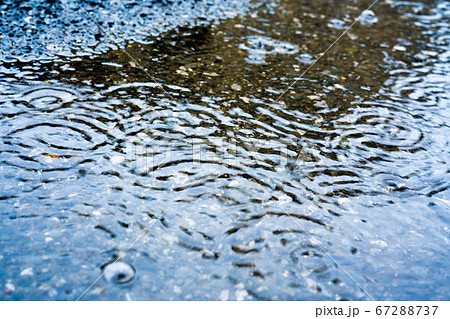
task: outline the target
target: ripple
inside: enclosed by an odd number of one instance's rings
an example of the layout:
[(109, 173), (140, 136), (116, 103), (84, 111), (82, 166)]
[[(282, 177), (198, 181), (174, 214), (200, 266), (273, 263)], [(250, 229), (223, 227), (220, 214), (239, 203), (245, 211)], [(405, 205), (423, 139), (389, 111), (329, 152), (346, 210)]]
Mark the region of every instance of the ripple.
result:
[(28, 106), (35, 108), (39, 110), (56, 110), (61, 107), (64, 107), (64, 104), (72, 102), (77, 99), (77, 94), (68, 89), (59, 88), (43, 87), (38, 87), (26, 91), (15, 97), (12, 98), (17, 101), (26, 101)]
[(6, 123), (5, 127), (14, 127), (14, 129), (4, 136), (2, 147), (3, 155), (3, 161), (9, 164), (36, 170), (67, 170), (73, 167), (76, 163), (87, 160), (85, 155), (98, 149), (106, 143), (107, 137), (102, 133), (100, 129), (92, 130), (92, 123), (79, 123), (62, 119), (56, 119), (51, 122), (46, 122), (49, 118), (44, 118), (36, 124), (37, 118), (32, 120), (24, 121), (13, 120)]
[(309, 243), (303, 244), (298, 248), (290, 252), (290, 257), (293, 262), (301, 267), (301, 274), (303, 277), (307, 277), (311, 274), (320, 275), (322, 276), (328, 272), (330, 267), (327, 260), (323, 257), (323, 251), (318, 247)]
[(424, 139), (424, 134), (421, 129), (413, 125), (414, 119), (408, 114), (396, 112), (395, 113), (387, 111), (384, 107), (380, 108), (375, 107), (370, 109), (358, 109), (356, 114), (351, 114), (339, 120), (337, 124), (347, 127), (349, 123), (356, 123), (355, 129), (351, 130), (346, 130), (342, 136), (338, 137), (335, 143), (341, 148), (355, 147), (368, 150), (371, 149), (384, 151), (388, 152), (393, 151), (405, 151), (413, 153), (423, 149), (421, 143)]

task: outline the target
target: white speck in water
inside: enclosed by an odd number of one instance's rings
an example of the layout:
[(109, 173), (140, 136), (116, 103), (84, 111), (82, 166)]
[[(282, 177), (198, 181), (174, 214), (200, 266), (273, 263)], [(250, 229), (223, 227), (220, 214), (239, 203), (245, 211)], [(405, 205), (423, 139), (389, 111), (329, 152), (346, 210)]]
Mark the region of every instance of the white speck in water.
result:
[(174, 182), (179, 185), (183, 185), (187, 183), (189, 181), (189, 177), (186, 175), (182, 173), (176, 173), (178, 174), (174, 174), (173, 177)]
[(251, 100), (247, 97), (240, 97), (240, 99), (246, 103), (249, 103), (250, 101)]
[(443, 227), (443, 229), (446, 233), (450, 235), (450, 229), (447, 227)]
[(306, 210), (306, 212), (309, 216), (312, 212), (313, 213), (317, 211), (320, 210), (320, 207), (314, 204), (312, 204), (308, 206)]
[(346, 198), (340, 198), (337, 200), (338, 204), (343, 205), (341, 204), (349, 203), (350, 201), (350, 199)]
[(160, 237), (162, 241), (166, 243), (168, 245), (172, 245), (179, 242), (177, 237), (166, 233), (167, 234), (164, 234)]
[(42, 283), (44, 284), (40, 285), (38, 289), (43, 291), (47, 291), (51, 289), (51, 286), (46, 283)]
[(380, 249), (379, 249), (374, 248), (370, 249), (370, 254), (373, 256), (378, 254), (382, 252), (381, 251)]
[(387, 247), (388, 245), (385, 241), (379, 240), (373, 240), (369, 242), (371, 243), (369, 244), (376, 245), (382, 247)]
[(102, 293), (104, 289), (100, 287), (96, 287), (96, 288), (92, 290), (92, 294), (97, 295), (101, 294)]
[(322, 100), (323, 101), (319, 101), (314, 104), (316, 107), (324, 108), (328, 107), (328, 106), (326, 102)]
[(181, 292), (181, 288), (175, 285), (174, 284), (173, 290), (176, 294), (180, 294)]
[(110, 160), (113, 165), (116, 165), (123, 162), (124, 161), (124, 157), (122, 156), (113, 156)]
[(231, 88), (236, 91), (240, 91), (242, 89), (240, 85), (236, 84), (232, 84), (234, 85), (231, 85)]
[(175, 71), (179, 74), (183, 75), (184, 76), (189, 76), (189, 74), (187, 72), (180, 70)]
[(393, 47), (393, 50), (396, 51), (401, 51), (405, 52), (406, 51), (406, 47), (399, 45), (397, 45)]
[(313, 279), (309, 278), (305, 278), (307, 289), (311, 292), (315, 293), (317, 290), (317, 284)]
[(352, 40), (356, 40), (358, 37), (358, 36), (352, 33), (347, 32), (347, 36)]
[(33, 268), (29, 267), (31, 268), (27, 268), (23, 270), (20, 274), (22, 276), (33, 276), (34, 274)]
[(203, 75), (211, 77), (216, 77), (220, 75), (215, 72), (210, 72), (212, 73), (206, 72), (204, 72)]
[(281, 195), (278, 199), (280, 205), (284, 205), (292, 201), (292, 198), (286, 195)]
[(52, 288), (52, 289), (49, 290), (48, 295), (48, 296), (52, 298), (56, 296), (58, 295), (56, 294), (58, 294), (56, 290)]
[(66, 282), (66, 280), (62, 278), (60, 278), (55, 284), (56, 287), (61, 288)]
[(237, 180), (233, 180), (227, 185), (230, 187), (232, 187), (239, 186), (239, 182)]
[(221, 301), (225, 301), (229, 299), (229, 290), (222, 290), (219, 297)]
[(305, 278), (309, 276), (312, 272), (314, 270), (310, 269), (312, 270), (305, 270), (300, 273), (301, 276)]
[(15, 291), (15, 287), (14, 284), (13, 284), (10, 282), (9, 282), (5, 284), (5, 288), (9, 289), (11, 291)]
[(107, 62), (101, 62), (101, 64), (108, 66), (117, 67), (117, 68), (121, 68), (124, 66), (122, 65), (117, 63)]
[(242, 301), (248, 296), (248, 292), (245, 290), (238, 290), (235, 292), (236, 298), (237, 301)]

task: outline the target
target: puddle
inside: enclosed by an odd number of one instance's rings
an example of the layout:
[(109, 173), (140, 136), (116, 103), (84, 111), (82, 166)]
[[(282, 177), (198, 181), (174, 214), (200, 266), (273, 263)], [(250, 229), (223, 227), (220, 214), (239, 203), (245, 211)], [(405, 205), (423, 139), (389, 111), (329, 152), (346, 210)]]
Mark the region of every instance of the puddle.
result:
[(80, 10), (73, 1), (40, 1), (2, 2), (1, 36), (0, 99), (0, 300), (76, 300), (124, 250), (126, 254), (83, 296), (83, 300), (330, 300), (447, 300), (449, 296), (448, 258), (449, 230), (449, 92), (449, 5), (444, 1), (400, 2), (380, 1), (326, 53), (321, 55), (370, 4), (348, 1), (282, 1), (254, 3), (231, 1), (79, 2), (121, 42), (114, 44)]

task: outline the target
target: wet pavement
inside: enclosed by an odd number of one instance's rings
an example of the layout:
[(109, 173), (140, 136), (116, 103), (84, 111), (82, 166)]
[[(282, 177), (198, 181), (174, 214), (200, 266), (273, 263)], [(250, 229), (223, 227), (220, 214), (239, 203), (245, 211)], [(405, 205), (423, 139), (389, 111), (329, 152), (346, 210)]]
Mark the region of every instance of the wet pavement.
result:
[(45, 1), (1, 2), (0, 71), (0, 300), (10, 300), (132, 300), (448, 300), (450, 296), (449, 259), (449, 192), (450, 8), (449, 1), (379, 1), (345, 34), (339, 38), (361, 13), (371, 5), (371, 1), (286, 0), (246, 3), (235, 1), (89, 1), (67, 1)]

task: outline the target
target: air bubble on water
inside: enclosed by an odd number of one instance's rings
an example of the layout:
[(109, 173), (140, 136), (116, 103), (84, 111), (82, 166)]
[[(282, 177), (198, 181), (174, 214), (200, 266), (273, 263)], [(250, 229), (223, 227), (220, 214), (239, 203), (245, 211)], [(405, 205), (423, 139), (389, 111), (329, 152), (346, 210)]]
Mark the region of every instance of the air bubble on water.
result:
[(378, 22), (378, 18), (376, 17), (374, 12), (371, 10), (366, 10), (361, 14), (359, 22), (363, 25), (370, 25), (374, 24)]
[(333, 17), (327, 25), (328, 27), (340, 30), (346, 29), (348, 27), (345, 24), (345, 22), (339, 19), (334, 18)]
[(109, 282), (117, 284), (123, 284), (128, 283), (133, 280), (135, 274), (135, 270), (133, 266), (125, 262), (121, 261), (117, 261), (113, 262), (108, 262), (100, 268), (102, 269), (104, 278)]
[(298, 46), (289, 42), (275, 40), (268, 37), (260, 36), (250, 36), (246, 38), (246, 44), (243, 43), (239, 45), (239, 49), (247, 51), (248, 55), (246, 59), (247, 62), (253, 64), (261, 64), (265, 63), (265, 59), (267, 55), (280, 54), (297, 54), (299, 49)]

